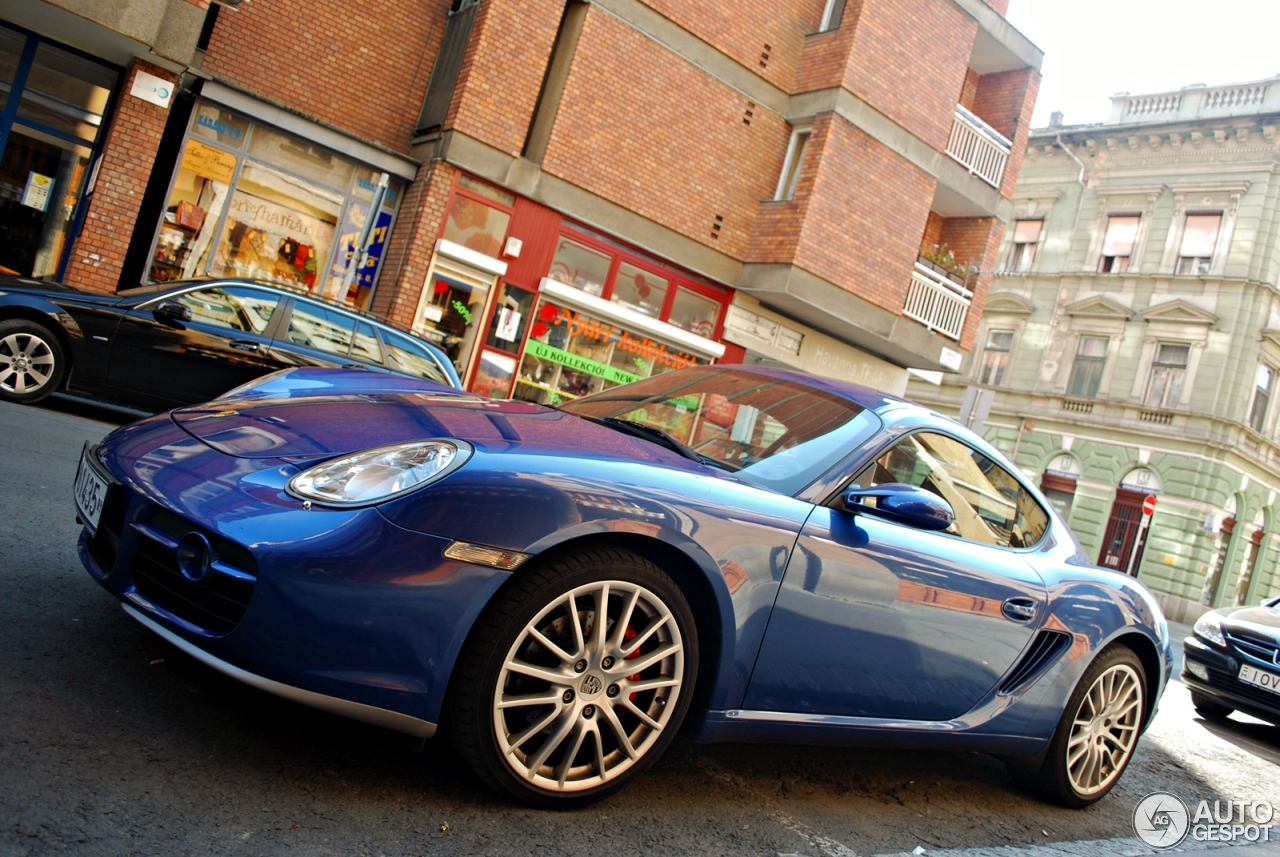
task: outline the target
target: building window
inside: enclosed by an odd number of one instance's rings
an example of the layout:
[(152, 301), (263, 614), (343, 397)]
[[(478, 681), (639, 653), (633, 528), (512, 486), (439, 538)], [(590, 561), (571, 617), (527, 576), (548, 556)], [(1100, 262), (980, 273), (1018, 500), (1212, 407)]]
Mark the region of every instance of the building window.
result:
[(799, 178), (800, 170), (811, 133), (811, 128), (794, 129), (792, 134), (775, 194), (775, 200), (789, 200), (793, 198)]
[(1013, 239), (1013, 246), (1009, 261), (1009, 270), (1013, 272), (1026, 272), (1030, 271), (1034, 262), (1043, 225), (1043, 220), (1017, 220), (1015, 224)]
[(985, 385), (997, 386), (1002, 384), (1009, 362), (1013, 338), (1013, 331), (994, 331), (988, 331), (988, 338), (983, 354), (979, 383)]
[(1144, 402), (1145, 407), (1160, 408), (1171, 408), (1177, 405), (1185, 378), (1190, 346), (1185, 344), (1158, 343), (1152, 367), (1150, 380)]
[(826, 0), (823, 14), (819, 30), (821, 32), (838, 29), (842, 22), (842, 18), (845, 5), (845, 0)]
[(1068, 395), (1091, 398), (1097, 396), (1103, 372), (1109, 343), (1109, 337), (1080, 336), (1068, 384)]
[(1249, 424), (1255, 431), (1262, 433), (1266, 418), (1273, 376), (1273, 370), (1265, 365), (1259, 365), (1256, 378), (1254, 395), (1249, 418)]
[(1175, 273), (1185, 275), (1202, 275), (1208, 272), (1216, 246), (1222, 216), (1219, 212), (1211, 214), (1187, 214), (1185, 222), (1184, 230)]
[(1135, 243), (1140, 220), (1139, 215), (1117, 215), (1109, 217), (1098, 267), (1099, 272), (1108, 273), (1124, 272), (1129, 269), (1131, 256)]

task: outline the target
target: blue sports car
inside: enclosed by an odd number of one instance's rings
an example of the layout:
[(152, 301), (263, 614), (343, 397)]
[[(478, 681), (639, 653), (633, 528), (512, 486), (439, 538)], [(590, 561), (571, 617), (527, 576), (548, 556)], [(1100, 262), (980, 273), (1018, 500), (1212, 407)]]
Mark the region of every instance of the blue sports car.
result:
[(1042, 495), (993, 447), (947, 418), (866, 388), (776, 368), (713, 366), (673, 371), (552, 407), (479, 398), (423, 380), (338, 370), (296, 369), (260, 378), (208, 404), (180, 409), (124, 426), (84, 452), (75, 486), (81, 559), (133, 618), (197, 659), (244, 682), (299, 702), (427, 739), (442, 726), (481, 779), (522, 801), (555, 808), (585, 804), (617, 790), (657, 760), (682, 724), (703, 741), (830, 743), (987, 751), (1004, 757), (1019, 778), (1057, 803), (1084, 807), (1106, 794), (1122, 774), (1169, 678), (1170, 642), (1161, 611), (1141, 583), (1093, 566)]

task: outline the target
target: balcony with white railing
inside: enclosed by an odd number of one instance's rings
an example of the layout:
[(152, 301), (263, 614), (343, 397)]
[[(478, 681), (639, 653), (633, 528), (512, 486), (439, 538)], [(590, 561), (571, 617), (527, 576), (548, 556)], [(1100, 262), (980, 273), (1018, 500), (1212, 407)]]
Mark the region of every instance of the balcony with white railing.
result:
[(912, 275), (903, 311), (904, 315), (954, 340), (959, 340), (974, 293), (962, 285), (917, 262)]
[(1012, 143), (1006, 138), (966, 108), (957, 105), (946, 153), (975, 175), (999, 189), (1007, 160), (1010, 154)]

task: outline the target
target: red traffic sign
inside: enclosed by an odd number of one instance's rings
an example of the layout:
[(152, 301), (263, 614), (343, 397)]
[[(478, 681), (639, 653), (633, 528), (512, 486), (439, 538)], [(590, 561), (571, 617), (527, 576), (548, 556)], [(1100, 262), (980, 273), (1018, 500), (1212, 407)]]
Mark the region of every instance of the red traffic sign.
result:
[(1153, 514), (1156, 506), (1156, 496), (1148, 494), (1144, 499), (1142, 506), (1142, 511), (1145, 516), (1149, 516)]

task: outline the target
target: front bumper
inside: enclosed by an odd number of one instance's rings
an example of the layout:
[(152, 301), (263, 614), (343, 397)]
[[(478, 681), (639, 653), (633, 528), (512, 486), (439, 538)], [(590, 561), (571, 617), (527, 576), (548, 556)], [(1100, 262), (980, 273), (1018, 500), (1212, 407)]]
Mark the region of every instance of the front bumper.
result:
[[(1180, 679), (1191, 690), (1220, 704), (1280, 726), (1280, 695), (1242, 682), (1237, 678), (1242, 662), (1264, 669), (1268, 667), (1247, 661), (1232, 651), (1225, 651), (1209, 645), (1194, 636), (1184, 639), (1184, 664)], [(1188, 666), (1191, 662), (1203, 667), (1208, 675), (1207, 680), (1190, 672)], [(1273, 665), (1269, 671), (1279, 672)]]
[[(108, 439), (94, 461), (113, 480), (97, 533), (82, 532), (79, 555), (90, 574), (123, 602), (130, 615), (198, 659), (244, 682), (302, 703), (423, 737), (432, 733), (440, 715), (450, 671), (475, 618), (509, 573), (444, 558), (449, 539), (408, 531), (391, 523), (376, 509), (305, 509), (283, 489), (294, 469), (281, 462), (226, 457), (187, 437), (170, 436), (168, 444), (151, 444), (146, 455), (133, 455)], [(217, 557), (209, 572), (197, 581), (184, 574), (178, 548), (193, 544)]]

